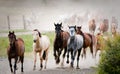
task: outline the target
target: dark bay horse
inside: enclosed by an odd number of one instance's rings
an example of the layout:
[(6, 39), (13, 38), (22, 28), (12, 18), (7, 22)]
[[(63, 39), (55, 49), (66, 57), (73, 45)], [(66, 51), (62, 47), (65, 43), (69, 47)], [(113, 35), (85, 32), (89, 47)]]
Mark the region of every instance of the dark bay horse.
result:
[(76, 54), (78, 51), (77, 60), (77, 67), (75, 68), (79, 69), (79, 58), (83, 45), (83, 40), (84, 42), (83, 37), (83, 36), (79, 34), (76, 34), (75, 30), (76, 32), (76, 26), (69, 26), (69, 31), (70, 35), (67, 45), (67, 63), (69, 63), (69, 52), (71, 52), (71, 65), (72, 69), (74, 66), (74, 62)]
[(13, 72), (11, 59), (14, 58), (15, 62), (14, 67), (14, 74), (16, 73), (17, 66), (18, 58), (20, 62), (21, 60), (21, 72), (23, 72), (23, 68), (24, 56), (25, 48), (24, 41), (20, 38), (16, 39), (16, 35), (14, 34), (14, 30), (12, 33), (10, 30), (8, 35), (9, 41), (10, 43), (8, 48), (7, 51), (8, 58), (11, 71), (12, 72)]
[(64, 49), (64, 52), (62, 58), (63, 56), (63, 59), (61, 63), (62, 67), (64, 65), (64, 61), (65, 55), (67, 51), (67, 42), (69, 37), (69, 33), (64, 31), (61, 29), (62, 25), (62, 23), (58, 24), (60, 23), (55, 24), (54, 22), (56, 37), (55, 35), (54, 44), (54, 55), (57, 65), (60, 61), (60, 56), (63, 49)]
[(96, 40), (94, 35), (87, 33), (83, 33), (81, 30), (81, 26), (79, 26), (78, 28), (77, 26), (76, 33), (82, 35), (84, 40), (83, 45), (83, 51), (82, 58), (84, 54), (85, 59), (86, 57), (86, 48), (89, 47), (90, 47), (90, 50), (93, 57), (93, 50), (96, 46)]

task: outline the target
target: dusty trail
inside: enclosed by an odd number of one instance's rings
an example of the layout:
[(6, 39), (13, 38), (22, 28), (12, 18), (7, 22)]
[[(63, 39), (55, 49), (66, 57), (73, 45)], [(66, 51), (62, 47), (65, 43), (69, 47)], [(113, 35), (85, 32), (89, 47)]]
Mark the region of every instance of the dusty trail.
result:
[[(67, 64), (66, 65), (66, 61), (65, 59), (64, 67), (61, 67), (60, 63), (59, 65), (56, 65), (54, 59), (54, 58), (52, 54), (54, 53), (51, 51), (50, 52), (48, 61), (47, 68), (46, 70), (39, 71), (40, 67), (39, 64), (40, 66), (39, 61), (39, 57), (37, 57), (36, 69), (37, 70), (33, 71), (33, 58), (31, 58), (25, 57), (24, 64), (24, 73), (21, 74), (24, 74), (40, 74), (38, 73), (45, 74), (49, 74), (47, 73), (52, 74), (61, 74), (65, 73), (66, 74), (74, 74), (72, 73), (79, 74), (77, 73), (82, 74), (96, 74), (96, 70), (91, 67), (96, 67), (98, 63), (99, 56), (97, 54), (97, 56), (96, 60), (92, 58), (90, 53), (91, 52), (87, 51), (87, 55), (86, 59), (84, 59), (80, 58), (80, 69), (71, 69), (69, 66), (71, 65)], [(0, 58), (0, 74), (11, 74), (10, 72), (9, 63), (7, 58)], [(21, 64), (19, 63), (18, 62), (18, 67), (17, 74), (20, 74), (22, 73), (20, 72), (21, 68), (20, 68)], [(76, 67), (76, 60), (74, 66)]]

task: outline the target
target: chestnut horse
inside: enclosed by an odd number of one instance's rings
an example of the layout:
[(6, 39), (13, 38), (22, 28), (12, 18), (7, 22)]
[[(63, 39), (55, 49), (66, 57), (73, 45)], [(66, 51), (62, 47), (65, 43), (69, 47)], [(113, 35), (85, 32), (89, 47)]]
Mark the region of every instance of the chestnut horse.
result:
[(11, 60), (13, 57), (15, 59), (14, 70), (14, 74), (16, 73), (17, 65), (18, 59), (18, 57), (20, 62), (21, 60), (21, 72), (23, 72), (23, 68), (24, 56), (25, 48), (24, 41), (20, 38), (16, 39), (16, 35), (14, 34), (14, 30), (13, 32), (9, 31), (8, 38), (9, 38), (9, 42), (10, 42), (9, 46), (7, 50), (7, 52), (9, 63), (11, 70), (11, 72), (13, 72)]
[(37, 69), (36, 68), (37, 52), (38, 54), (39, 52), (40, 60), (40, 68), (41, 66), (40, 70), (42, 70), (43, 66), (43, 60), (45, 60), (45, 67), (44, 68), (46, 69), (48, 57), (48, 52), (50, 45), (50, 41), (48, 37), (44, 35), (41, 35), (41, 34), (36, 28), (33, 32), (33, 46), (34, 60), (34, 65), (33, 70)]
[(77, 26), (76, 33), (82, 35), (84, 40), (83, 47), (83, 51), (82, 58), (84, 54), (85, 59), (86, 57), (86, 48), (89, 47), (90, 47), (90, 50), (93, 57), (93, 49), (96, 48), (96, 40), (94, 35), (88, 33), (84, 33), (81, 31), (81, 27), (82, 26), (78, 27)]
[(62, 23), (58, 24), (60, 23), (55, 24), (54, 22), (56, 37), (55, 35), (54, 44), (54, 55), (57, 65), (60, 61), (60, 57), (61, 53), (63, 50), (64, 48), (64, 52), (62, 58), (63, 56), (63, 59), (61, 63), (62, 67), (64, 65), (64, 61), (65, 55), (67, 51), (67, 42), (69, 37), (69, 33), (64, 31), (61, 29), (62, 25)]

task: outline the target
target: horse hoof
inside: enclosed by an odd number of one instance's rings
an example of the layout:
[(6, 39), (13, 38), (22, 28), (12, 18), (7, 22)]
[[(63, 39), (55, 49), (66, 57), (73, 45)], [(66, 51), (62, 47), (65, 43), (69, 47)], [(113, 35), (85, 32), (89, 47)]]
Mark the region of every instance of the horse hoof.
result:
[(66, 61), (67, 64), (69, 64), (69, 61)]
[(81, 69), (78, 67), (76, 67), (76, 69)]
[(64, 65), (62, 62), (61, 64), (62, 68)]
[(33, 70), (36, 70), (34, 67)]
[(43, 70), (42, 69), (41, 67), (39, 71)]

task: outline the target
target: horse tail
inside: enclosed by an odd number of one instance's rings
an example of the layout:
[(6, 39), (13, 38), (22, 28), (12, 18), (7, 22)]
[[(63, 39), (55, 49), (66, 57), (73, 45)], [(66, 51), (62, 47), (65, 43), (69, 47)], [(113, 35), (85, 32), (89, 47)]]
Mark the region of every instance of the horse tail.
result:
[(44, 51), (43, 54), (42, 58), (43, 56), (43, 60), (45, 60), (46, 56), (46, 51)]
[(93, 56), (93, 38), (91, 34), (88, 34), (91, 39), (91, 45), (90, 43), (91, 48), (90, 49)]

